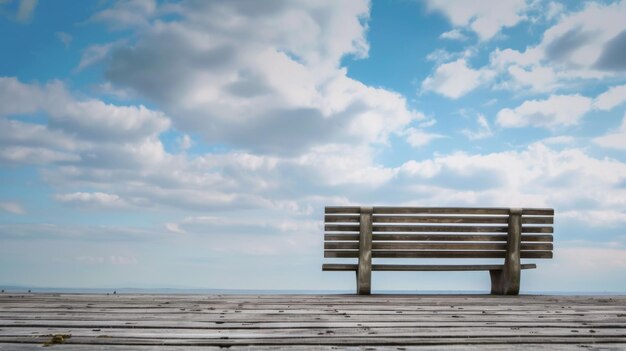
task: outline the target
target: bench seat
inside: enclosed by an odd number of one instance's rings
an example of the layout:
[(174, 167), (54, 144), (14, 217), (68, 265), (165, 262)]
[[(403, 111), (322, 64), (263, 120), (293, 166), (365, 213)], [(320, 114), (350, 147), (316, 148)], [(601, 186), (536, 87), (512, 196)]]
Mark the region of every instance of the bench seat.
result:
[[(372, 264), (372, 271), (481, 271), (502, 270), (505, 265), (426, 265), (410, 265), (388, 264)], [(324, 271), (357, 271), (358, 267), (358, 264), (323, 264), (322, 269)], [(536, 264), (521, 264), (520, 269), (533, 269), (537, 268)]]

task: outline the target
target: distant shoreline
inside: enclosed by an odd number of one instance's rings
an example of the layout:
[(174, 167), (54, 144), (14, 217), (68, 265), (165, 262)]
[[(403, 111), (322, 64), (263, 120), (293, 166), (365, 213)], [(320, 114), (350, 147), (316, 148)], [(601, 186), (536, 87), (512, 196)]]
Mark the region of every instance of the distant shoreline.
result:
[[(353, 294), (354, 290), (290, 290), (278, 289), (274, 290), (266, 289), (211, 289), (189, 288), (84, 288), (62, 287), (40, 287), (0, 285), (0, 289), (4, 290), (4, 293), (28, 293), (29, 291), (33, 293), (100, 293), (104, 294), (108, 293), (127, 294), (183, 294), (238, 295), (244, 295), (248, 294), (257, 295), (270, 295), (293, 294), (299, 295), (322, 294), (334, 295)], [(431, 295), (435, 294), (442, 295), (453, 295), (466, 294), (473, 295), (490, 294), (487, 290), (482, 291), (466, 290), (373, 290), (373, 294), (400, 294)], [(589, 291), (585, 292), (577, 291), (523, 291), (522, 289), (521, 294), (526, 295), (546, 295), (569, 296), (583, 295), (586, 296), (599, 296), (626, 295), (626, 292), (606, 291)]]

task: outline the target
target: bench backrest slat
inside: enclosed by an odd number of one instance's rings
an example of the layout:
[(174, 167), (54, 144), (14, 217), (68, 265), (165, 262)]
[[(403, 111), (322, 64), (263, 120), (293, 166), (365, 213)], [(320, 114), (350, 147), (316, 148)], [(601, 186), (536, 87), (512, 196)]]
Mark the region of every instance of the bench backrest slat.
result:
[[(391, 207), (379, 206), (373, 208), (373, 214), (462, 214), (485, 215), (508, 215), (510, 208), (487, 208), (465, 207)], [(325, 214), (360, 214), (360, 207), (342, 206), (327, 206), (325, 209)], [(554, 216), (554, 210), (547, 208), (524, 208), (521, 215), (541, 215)]]
[[(373, 242), (372, 247), (373, 250), (457, 250), (506, 250), (506, 243), (491, 243), (493, 242), (477, 243), (458, 242), (450, 243), (426, 242)], [(359, 242), (326, 242), (323, 249), (330, 250), (359, 250)], [(521, 251), (531, 250), (535, 251), (540, 250), (553, 250), (553, 243), (521, 243)]]
[[(504, 216), (416, 216), (410, 216), (400, 215), (396, 216), (386, 215), (374, 215), (373, 219), (375, 223), (447, 223), (451, 224), (456, 223), (473, 224), (477, 223), (488, 224), (508, 224), (508, 217)], [(359, 215), (325, 215), (325, 223), (359, 223)], [(522, 218), (522, 224), (553, 224), (553, 217), (550, 216), (534, 217), (527, 216)]]
[[(495, 226), (491, 225), (479, 226), (445, 226), (423, 225), (378, 225), (374, 224), (373, 229), (374, 232), (469, 232), (492, 233), (507, 233), (508, 229), (508, 226)], [(325, 231), (330, 232), (359, 232), (359, 225), (326, 224), (325, 227)], [(522, 226), (522, 233), (552, 233), (554, 229), (550, 226)]]
[[(449, 251), (439, 250), (434, 250), (430, 251), (424, 250), (397, 250), (393, 251), (383, 250), (372, 250), (372, 258), (474, 258), (478, 259), (497, 258), (505, 258), (506, 251), (471, 251), (453, 250)], [(324, 258), (356, 258), (360, 255), (358, 250), (326, 250), (324, 254)], [(552, 258), (552, 251), (520, 251), (520, 258), (527, 259), (543, 259)]]
[[(506, 243), (507, 235), (471, 234), (373, 234), (373, 241), (452, 241), (502, 241)], [(324, 239), (326, 241), (359, 241), (359, 234), (342, 234), (325, 234)], [(522, 242), (553, 242), (553, 235), (542, 235), (526, 234), (522, 236)]]

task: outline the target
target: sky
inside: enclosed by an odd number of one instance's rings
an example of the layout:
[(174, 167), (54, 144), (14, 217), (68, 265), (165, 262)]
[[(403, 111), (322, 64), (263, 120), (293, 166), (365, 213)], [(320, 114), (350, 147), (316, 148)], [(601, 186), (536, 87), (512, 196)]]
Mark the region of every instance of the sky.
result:
[[(155, 288), (351, 290), (356, 286), (353, 272), (322, 272), (324, 205), (549, 207), (555, 209), (554, 260), (537, 260), (538, 268), (522, 273), (522, 292), (626, 292), (626, 5), (623, 1), (481, 0), (433, 0), (155, 1), (0, 0), (0, 285), (84, 288)], [(490, 290), (487, 272), (373, 272), (373, 290)]]

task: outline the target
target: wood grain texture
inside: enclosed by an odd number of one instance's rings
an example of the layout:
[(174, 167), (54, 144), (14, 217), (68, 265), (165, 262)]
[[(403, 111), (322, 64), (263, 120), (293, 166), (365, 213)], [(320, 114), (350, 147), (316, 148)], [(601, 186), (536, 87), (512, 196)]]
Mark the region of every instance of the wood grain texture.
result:
[[(373, 234), (373, 241), (431, 241), (474, 241), (478, 242), (489, 241), (507, 242), (507, 235), (497, 235), (479, 234), (475, 235), (471, 234)], [(324, 240), (329, 241), (358, 241), (359, 237), (358, 234), (347, 234), (340, 233), (336, 234), (324, 234)], [(553, 235), (542, 235), (522, 234), (522, 242), (553, 242)]]
[[(373, 232), (436, 232), (459, 233), (477, 232), (480, 233), (507, 233), (508, 229), (508, 226), (497, 226), (493, 225), (473, 226), (457, 225), (453, 226), (435, 225), (379, 225), (373, 224)], [(352, 225), (340, 224), (326, 224), (324, 229), (328, 232), (359, 232), (359, 224)], [(553, 233), (553, 227), (545, 226), (522, 226), (522, 233)]]
[[(438, 250), (388, 251), (390, 250), (372, 250), (372, 258), (461, 258), (473, 258), (477, 259), (498, 258), (505, 258), (506, 250), (496, 251), (464, 251), (460, 250), (456, 251)], [(329, 258), (356, 258), (360, 253), (356, 250), (329, 250), (324, 252), (324, 257)], [(520, 255), (522, 259), (549, 259), (553, 257), (552, 251), (521, 251)]]
[[(463, 223), (486, 224), (507, 224), (508, 220), (507, 216), (423, 216), (385, 215), (376, 215), (372, 218), (374, 223)], [(359, 215), (342, 215), (324, 215), (324, 223), (359, 223)], [(523, 224), (553, 224), (553, 217), (549, 216), (533, 217), (529, 216), (525, 216), (521, 219)]]
[[(499, 270), (503, 269), (503, 265), (413, 265), (391, 264), (374, 264), (372, 267), (372, 271), (480, 271)], [(358, 268), (356, 264), (323, 264), (322, 270), (327, 271), (354, 271)], [(522, 264), (520, 269), (532, 269), (536, 268), (536, 264)]]
[[(397, 207), (377, 206), (373, 208), (375, 214), (462, 214), (485, 215), (508, 215), (510, 208), (485, 208), (463, 207)], [(327, 206), (325, 209), (325, 214), (359, 214), (360, 207), (349, 206)], [(544, 216), (550, 216), (554, 215), (554, 210), (549, 208), (525, 208), (521, 210), (523, 215)]]
[(359, 238), (358, 257), (358, 268), (356, 273), (357, 285), (357, 294), (362, 295), (369, 295), (371, 291), (371, 280), (372, 258), (372, 213), (373, 209), (370, 207), (360, 207), (360, 214)]
[[(489, 243), (491, 242), (481, 243), (453, 242), (427, 242), (419, 243), (402, 241), (394, 242), (385, 242), (377, 241), (372, 244), (372, 249), (377, 250), (385, 249), (388, 250), (476, 250), (480, 251), (487, 250), (506, 250), (507, 243)], [(360, 245), (356, 242), (331, 242), (324, 242), (324, 250), (358, 250)], [(544, 251), (553, 249), (552, 243), (522, 243), (520, 247), (522, 251), (531, 250), (537, 250)]]
[[(358, 258), (357, 279), (357, 293), (368, 295), (371, 283), (372, 259), (503, 259), (503, 268), (488, 269), (491, 277), (492, 294), (515, 295), (519, 293), (521, 277), (521, 259), (549, 259), (553, 257), (553, 236), (554, 210), (549, 208), (479, 208), (454, 207), (344, 207), (330, 206), (325, 208), (324, 225), (324, 258)], [(325, 271), (353, 270), (352, 264), (332, 264), (321, 267)], [(407, 265), (402, 268), (390, 266), (389, 270), (425, 270), (425, 266)], [(439, 265), (433, 265), (432, 271), (450, 269)], [(466, 264), (464, 270), (481, 269)]]
[(618, 350), (626, 347), (626, 296), (558, 296), (536, 295), (504, 296), (482, 295), (393, 295), (375, 294), (367, 296), (330, 294), (326, 295), (164, 295), (120, 294), (114, 295), (92, 294), (28, 294), (4, 293), (0, 296), (0, 350), (37, 350), (55, 334), (71, 334), (62, 344), (51, 346), (60, 350), (198, 350), (216, 350), (227, 346), (229, 350), (521, 350), (529, 349), (550, 350)]

